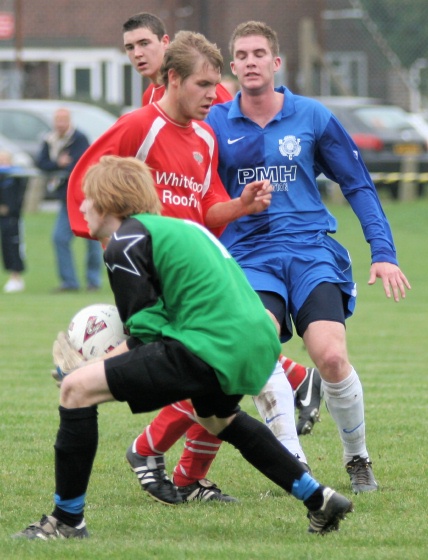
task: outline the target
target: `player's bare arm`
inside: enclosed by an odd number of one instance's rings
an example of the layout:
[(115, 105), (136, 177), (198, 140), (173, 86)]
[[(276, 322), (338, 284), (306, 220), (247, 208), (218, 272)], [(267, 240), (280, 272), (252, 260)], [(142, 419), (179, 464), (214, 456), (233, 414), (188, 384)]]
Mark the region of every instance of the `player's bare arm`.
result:
[(368, 283), (369, 285), (373, 285), (376, 281), (377, 277), (381, 279), (383, 284), (384, 290), (387, 298), (391, 298), (391, 294), (396, 302), (399, 302), (400, 298), (400, 295), (403, 300), (406, 296), (406, 288), (410, 290), (411, 286), (407, 278), (398, 266), (394, 264), (386, 262), (378, 262), (372, 264), (370, 270), (370, 275)]
[(255, 181), (247, 184), (239, 197), (226, 202), (221, 202), (213, 205), (206, 214), (206, 226), (210, 228), (220, 227), (233, 221), (243, 216), (263, 212), (270, 204), (272, 195), (271, 193), (273, 188), (268, 179), (260, 181)]

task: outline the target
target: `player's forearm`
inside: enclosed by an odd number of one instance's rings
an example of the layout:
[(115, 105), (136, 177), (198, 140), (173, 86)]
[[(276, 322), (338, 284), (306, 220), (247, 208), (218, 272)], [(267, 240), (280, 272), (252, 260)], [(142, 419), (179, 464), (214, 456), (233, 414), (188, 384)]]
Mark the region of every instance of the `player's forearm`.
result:
[(225, 202), (220, 202), (210, 207), (205, 216), (205, 225), (209, 228), (215, 228), (223, 226), (243, 216), (248, 214), (248, 207), (244, 206), (239, 196), (238, 198)]

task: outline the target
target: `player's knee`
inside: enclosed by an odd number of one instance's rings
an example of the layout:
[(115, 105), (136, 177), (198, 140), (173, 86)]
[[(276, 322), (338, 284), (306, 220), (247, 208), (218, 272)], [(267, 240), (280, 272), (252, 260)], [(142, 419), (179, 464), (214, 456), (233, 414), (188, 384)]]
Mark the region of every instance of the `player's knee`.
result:
[(321, 373), (323, 378), (327, 381), (334, 382), (339, 382), (349, 374), (350, 366), (346, 355), (332, 347), (326, 349), (317, 361), (317, 366)]
[(233, 419), (235, 415), (233, 415), (227, 418), (219, 418), (215, 416), (210, 416), (212, 417), (206, 418), (196, 417), (198, 422), (211, 434), (216, 436), (228, 426)]
[(84, 406), (85, 396), (85, 389), (78, 376), (67, 375), (61, 383), (60, 402), (61, 406), (68, 408), (78, 408)]

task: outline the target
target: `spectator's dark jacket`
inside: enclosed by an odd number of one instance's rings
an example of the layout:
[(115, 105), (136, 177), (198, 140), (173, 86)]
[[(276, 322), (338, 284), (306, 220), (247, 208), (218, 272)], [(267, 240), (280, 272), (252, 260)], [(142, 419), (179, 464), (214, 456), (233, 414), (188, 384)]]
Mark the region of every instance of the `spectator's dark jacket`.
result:
[(21, 168), (9, 166), (0, 166), (0, 216), (6, 216), (14, 218), (19, 218), (21, 214), (28, 179)]
[[(78, 160), (86, 150), (89, 145), (88, 139), (83, 133), (76, 129), (71, 129), (65, 138), (59, 138), (55, 132), (52, 132), (47, 135), (35, 162), (41, 170), (52, 173), (58, 172), (58, 177), (56, 191), (56, 197), (66, 203), (66, 195), (68, 179), (72, 171)], [(57, 163), (58, 156), (64, 152), (68, 153), (72, 160), (68, 166), (64, 167), (59, 167)]]

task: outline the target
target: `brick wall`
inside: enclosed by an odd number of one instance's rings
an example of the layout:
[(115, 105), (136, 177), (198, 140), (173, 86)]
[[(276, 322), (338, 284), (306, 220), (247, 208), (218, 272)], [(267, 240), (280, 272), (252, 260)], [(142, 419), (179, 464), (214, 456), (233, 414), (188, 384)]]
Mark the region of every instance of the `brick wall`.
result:
[(286, 53), (291, 88), (296, 84), (298, 25), (301, 17), (312, 17), (317, 22), (323, 2), (318, 0), (156, 0), (54, 0), (22, 0), (22, 34), (24, 46), (45, 46), (53, 48), (64, 47), (122, 47), (121, 25), (129, 16), (140, 11), (147, 11), (157, 14), (164, 20), (171, 36), (180, 29), (187, 29), (199, 31), (218, 44), (228, 65), (228, 43), (231, 32), (238, 23), (251, 19), (264, 21), (273, 27), (278, 33), (282, 52)]

